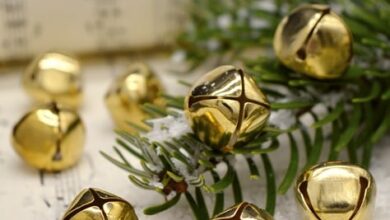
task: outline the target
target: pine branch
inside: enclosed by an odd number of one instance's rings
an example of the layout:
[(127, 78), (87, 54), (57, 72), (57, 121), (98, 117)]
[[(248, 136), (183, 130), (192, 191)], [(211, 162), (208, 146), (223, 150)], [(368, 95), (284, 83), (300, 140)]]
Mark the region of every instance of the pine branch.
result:
[[(283, 194), (290, 188), (298, 171), (298, 162), (302, 157), (297, 150), (296, 135), (301, 135), (303, 139), (306, 159), (305, 168), (317, 163), (329, 142), (329, 160), (337, 160), (341, 151), (347, 151), (350, 161), (368, 167), (374, 146), (390, 130), (390, 73), (389, 69), (390, 57), (390, 32), (387, 26), (387, 19), (390, 15), (390, 4), (384, 0), (353, 1), (337, 0), (331, 3), (340, 7), (343, 18), (353, 33), (354, 41), (354, 61), (342, 78), (335, 80), (316, 80), (290, 70), (283, 66), (271, 53), (273, 36), (276, 26), (284, 15), (291, 9), (302, 3), (302, 1), (272, 1), (272, 7), (265, 7), (254, 0), (211, 1), (205, 0), (193, 0), (193, 6), (190, 12), (191, 28), (178, 39), (179, 50), (185, 51), (188, 60), (192, 63), (191, 68), (195, 68), (205, 60), (217, 57), (218, 62), (241, 61), (272, 102), (271, 107), (271, 115), (283, 111), (289, 112), (295, 121), (286, 128), (279, 123), (268, 125), (263, 132), (242, 148), (235, 149), (229, 154), (218, 152), (204, 144), (191, 134), (186, 134), (159, 142), (154, 142), (144, 137), (118, 132), (117, 146), (114, 157), (102, 152), (103, 156), (117, 166), (127, 171), (131, 182), (147, 190), (154, 190), (168, 199), (165, 203), (145, 209), (145, 214), (154, 214), (168, 209), (176, 204), (183, 193), (196, 219), (207, 219), (211, 217), (203, 197), (203, 192), (213, 193), (214, 199), (213, 216), (229, 205), (224, 203), (225, 190), (231, 185), (236, 204), (244, 199), (235, 167), (231, 162), (231, 157), (244, 156), (248, 165), (249, 178), (258, 178), (260, 165), (255, 163), (255, 158), (260, 156), (266, 176), (265, 180), (267, 184), (266, 210), (273, 214), (275, 209), (277, 192)], [(290, 148), (290, 161), (283, 180), (277, 184), (271, 161), (267, 153), (278, 150), (279, 145), (278, 138), (287, 134)], [(144, 110), (154, 117), (180, 117), (185, 97), (165, 96), (168, 108), (164, 109), (150, 104), (144, 105)], [(140, 162), (141, 168), (136, 170), (127, 158), (130, 154)], [(254, 48), (261, 49), (256, 58), (246, 56), (246, 51)], [(220, 163), (226, 166), (226, 173), (217, 173), (216, 168)], [(309, 124), (302, 122), (302, 117), (310, 115), (314, 122)], [(315, 110), (320, 106), (328, 110), (324, 115)], [(325, 135), (325, 126), (329, 126), (331, 135)], [(207, 174), (213, 178), (210, 184), (206, 179)], [(153, 122), (148, 121), (148, 125), (153, 129)], [(184, 85), (191, 86), (185, 82), (180, 82)]]
[[(199, 213), (199, 219), (204, 219), (208, 212), (201, 197), (201, 190), (215, 195), (215, 207), (214, 214), (219, 211), (224, 207), (223, 199), (224, 191), (231, 185), (236, 203), (243, 200), (239, 179), (234, 167), (229, 161), (232, 156), (244, 155), (249, 162), (250, 172), (252, 177), (260, 175), (257, 166), (254, 162), (254, 157), (268, 153), (277, 149), (279, 145), (275, 138), (282, 134), (286, 134), (295, 130), (295, 128), (288, 130), (281, 130), (274, 127), (267, 127), (259, 136), (255, 138), (246, 146), (242, 148), (234, 150), (231, 154), (226, 154), (216, 151), (199, 141), (191, 134), (187, 134), (177, 137), (168, 139), (162, 142), (153, 142), (146, 138), (141, 136), (132, 135), (125, 132), (118, 131), (117, 145), (114, 149), (118, 160), (104, 152), (101, 152), (103, 156), (117, 166), (130, 173), (129, 179), (135, 185), (147, 190), (153, 190), (161, 194), (165, 197), (172, 197), (172, 192), (175, 197), (164, 203), (144, 209), (145, 214), (154, 214), (168, 209), (178, 202), (180, 198), (180, 194), (184, 194), (193, 210)], [(160, 117), (178, 117), (177, 110), (167, 110), (165, 111), (157, 111)], [(127, 158), (124, 152), (128, 153), (138, 159), (142, 169), (136, 169)], [(226, 173), (221, 176), (214, 170), (219, 163), (224, 163), (227, 168)], [(274, 198), (276, 198), (276, 194), (268, 194), (269, 209), (274, 209)], [(210, 184), (206, 183), (204, 177), (208, 172), (214, 177), (214, 183)], [(152, 111), (157, 107), (152, 105), (148, 104), (144, 106), (148, 111)], [(195, 189), (197, 199), (193, 199), (189, 186)], [(288, 109), (294, 108), (295, 103), (282, 105)], [(169, 104), (171, 100), (177, 100), (178, 98), (166, 96)], [(291, 173), (287, 178), (290, 183), (293, 177)], [(259, 147), (267, 144), (265, 143), (270, 143), (268, 147)], [(273, 181), (270, 176), (268, 176), (269, 181)], [(148, 124), (153, 126), (153, 122)]]

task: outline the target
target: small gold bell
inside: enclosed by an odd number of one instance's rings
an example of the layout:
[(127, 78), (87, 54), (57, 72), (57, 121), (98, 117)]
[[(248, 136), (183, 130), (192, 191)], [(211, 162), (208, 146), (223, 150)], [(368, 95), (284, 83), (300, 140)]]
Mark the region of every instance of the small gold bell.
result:
[(277, 56), (282, 63), (288, 67), (298, 72), (304, 73), (312, 77), (320, 79), (327, 79), (336, 78), (342, 75), (347, 68), (352, 57), (352, 37), (351, 33), (342, 19), (338, 15), (331, 11), (330, 7), (326, 5), (312, 4), (308, 4), (297, 8), (289, 15), (284, 18), (278, 26), (274, 38), (274, 49)]
[(82, 154), (85, 136), (85, 131), (84, 126), (78, 114), (74, 111), (60, 107), (56, 104), (49, 104), (45, 106), (37, 108), (24, 115), (15, 126), (12, 133), (12, 144), (17, 153), (30, 165), (36, 168), (47, 171), (58, 171), (69, 167), (73, 165), (78, 161)]
[(162, 87), (158, 79), (149, 67), (142, 63), (135, 63), (137, 64), (130, 65), (124, 73), (115, 79), (108, 92), (106, 93), (105, 100), (106, 105), (110, 112), (115, 122), (117, 128), (132, 133), (136, 132), (128, 124), (129, 121), (138, 126), (145, 128), (143, 121), (149, 117), (147, 113), (142, 109), (142, 105), (146, 103), (150, 103), (163, 106), (163, 100), (161, 97)]
[(244, 202), (234, 206), (227, 209), (221, 213), (213, 217), (212, 220), (273, 220), (273, 217), (266, 212), (265, 210), (261, 209), (250, 203)]
[(38, 103), (43, 104), (51, 102), (56, 102), (68, 107), (75, 109), (80, 105), (82, 99), (82, 95), (80, 65), (78, 61), (74, 58), (57, 53), (46, 53), (33, 60), (26, 69), (24, 73), (22, 82), (25, 89), (29, 95), (35, 99)]
[(260, 133), (262, 129), (265, 125), (270, 113), (270, 106), (265, 96), (251, 77), (242, 70), (238, 69), (233, 66), (221, 66), (205, 74), (199, 81), (195, 83), (185, 100), (185, 112), (188, 120), (196, 136), (202, 141), (208, 145), (226, 152), (231, 151), (234, 147), (238, 147), (247, 142), (256, 135)]
[(298, 178), (296, 188), (296, 195), (301, 208), (305, 220), (372, 220), (375, 203), (375, 197), (376, 189), (374, 179), (368, 171), (358, 166), (340, 162), (328, 162), (312, 167)]
[(138, 220), (133, 208), (128, 202), (117, 196), (99, 189), (89, 188), (90, 189), (85, 189), (79, 193), (70, 205), (68, 209), (63, 216), (62, 220)]

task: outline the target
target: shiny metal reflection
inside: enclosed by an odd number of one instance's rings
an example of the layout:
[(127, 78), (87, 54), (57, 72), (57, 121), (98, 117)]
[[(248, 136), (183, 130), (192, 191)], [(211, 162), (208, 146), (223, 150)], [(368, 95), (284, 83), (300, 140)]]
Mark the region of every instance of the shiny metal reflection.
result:
[(282, 63), (288, 67), (296, 71), (318, 79), (330, 79), (340, 77), (345, 71), (349, 64), (352, 57), (352, 34), (342, 19), (326, 5), (312, 4), (307, 4), (297, 8), (282, 20), (278, 26), (274, 36), (274, 49), (277, 56)]
[(243, 202), (225, 210), (221, 213), (213, 217), (211, 220), (273, 220), (273, 217), (264, 210), (259, 208), (251, 203)]
[(13, 130), (11, 138), (13, 147), (26, 163), (38, 169), (48, 171), (57, 171), (65, 169), (75, 164), (80, 158), (83, 151), (85, 136), (85, 128), (77, 112), (57, 105), (58, 104), (52, 103), (37, 108), (29, 112), (18, 121)]
[(88, 188), (80, 192), (72, 202), (61, 220), (138, 220), (138, 219), (131, 204), (121, 198), (117, 196), (102, 190), (94, 188)]
[(82, 97), (81, 72), (79, 62), (74, 58), (58, 53), (47, 53), (37, 57), (31, 62), (24, 72), (22, 82), (24, 88), (29, 96), (30, 96), (39, 104), (45, 104), (51, 102), (56, 102), (69, 108), (76, 109), (81, 105)]
[(329, 162), (317, 165), (305, 172), (298, 178), (296, 188), (296, 195), (301, 208), (304, 219), (309, 220), (372, 220), (374, 211), (376, 187), (374, 179), (368, 171), (358, 166), (342, 162)]
[(153, 71), (146, 64), (140, 63), (136, 63), (129, 66), (126, 71), (115, 79), (105, 96), (105, 103), (115, 123), (117, 129), (126, 131), (130, 133), (134, 133), (137, 131), (128, 124), (130, 122), (142, 128), (147, 128), (143, 122), (146, 119), (150, 117), (142, 108), (143, 104), (148, 103), (154, 104), (163, 107), (165, 104), (164, 100), (161, 95), (163, 88)]
[(270, 107), (267, 99), (258, 86), (250, 76), (243, 71), (232, 66), (221, 66), (204, 75), (200, 80), (195, 83), (185, 101), (185, 113), (196, 136), (205, 143), (217, 149), (225, 151), (230, 151), (235, 147), (240, 146), (246, 143), (261, 132), (266, 123), (270, 113)]

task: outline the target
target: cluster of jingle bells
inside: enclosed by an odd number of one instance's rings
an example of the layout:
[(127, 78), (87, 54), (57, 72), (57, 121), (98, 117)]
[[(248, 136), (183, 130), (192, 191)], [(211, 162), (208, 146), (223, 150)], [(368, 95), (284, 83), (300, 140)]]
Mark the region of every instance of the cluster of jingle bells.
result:
[[(13, 130), (12, 143), (18, 154), (29, 164), (38, 169), (48, 171), (59, 171), (74, 165), (81, 156), (84, 143), (85, 129), (77, 110), (82, 101), (82, 93), (80, 75), (80, 64), (73, 58), (57, 53), (50, 53), (39, 57), (30, 64), (23, 76), (24, 87), (34, 100), (43, 105), (34, 109), (21, 118)], [(231, 66), (221, 66), (204, 75), (193, 87), (185, 100), (185, 114), (194, 133), (201, 141), (223, 152), (228, 152), (245, 144), (262, 131), (270, 114), (270, 104), (251, 76), (241, 69)], [(296, 9), (279, 24), (274, 39), (274, 48), (277, 56), (284, 65), (296, 71), (318, 79), (332, 79), (340, 76), (346, 69), (352, 56), (352, 39), (351, 34), (341, 18), (331, 11), (327, 5), (305, 5)], [(297, 199), (303, 214), (303, 220), (372, 220), (375, 198), (375, 182), (368, 171), (358, 166), (341, 162), (328, 162), (313, 167), (303, 173), (297, 180), (295, 189)], [(118, 128), (132, 133), (127, 121), (143, 126), (142, 122), (147, 116), (139, 105), (148, 102), (164, 106), (161, 96), (161, 85), (152, 72), (146, 65), (137, 64), (129, 67), (127, 71), (116, 79), (105, 98), (108, 107)], [(106, 219), (137, 220), (134, 209), (127, 201), (102, 190), (89, 188), (82, 191), (74, 200), (64, 215), (63, 220), (101, 220)], [(215, 220), (270, 220), (274, 217), (252, 204), (245, 202), (231, 207), (211, 219)]]
[[(37, 106), (22, 117), (13, 129), (12, 138), (12, 144), (19, 155), (30, 165), (40, 170), (52, 172), (69, 168), (78, 162), (82, 154), (85, 137), (85, 127), (77, 111), (82, 102), (82, 92), (80, 64), (75, 58), (59, 53), (46, 53), (32, 61), (23, 74), (22, 83), (26, 91), (33, 99)], [(145, 126), (142, 122), (147, 116), (142, 110), (141, 104), (149, 102), (162, 105), (161, 86), (155, 75), (147, 65), (140, 63), (129, 65), (126, 71), (115, 79), (105, 96), (105, 102), (116, 123), (118, 129), (135, 132), (127, 123), (129, 121), (140, 126)]]
[[(81, 68), (77, 59), (60, 53), (47, 53), (38, 57), (31, 62), (23, 73), (22, 80), (23, 87), (35, 102), (33, 109), (28, 112), (17, 122), (12, 131), (11, 142), (18, 155), (29, 165), (39, 170), (47, 172), (57, 172), (74, 166), (80, 159), (83, 152), (85, 137), (85, 126), (77, 111), (82, 102)], [(130, 122), (140, 127), (145, 126), (143, 122), (148, 116), (142, 109), (142, 103), (153, 103), (159, 105), (164, 104), (160, 95), (162, 88), (154, 73), (146, 64), (137, 63), (129, 66), (126, 71), (115, 79), (105, 96), (105, 103), (115, 122), (117, 129), (125, 130), (129, 132), (136, 132), (126, 123)], [(93, 220), (114, 219), (133, 220), (137, 217), (131, 204), (121, 198), (99, 189), (85, 189), (76, 197), (63, 218), (65, 220)]]

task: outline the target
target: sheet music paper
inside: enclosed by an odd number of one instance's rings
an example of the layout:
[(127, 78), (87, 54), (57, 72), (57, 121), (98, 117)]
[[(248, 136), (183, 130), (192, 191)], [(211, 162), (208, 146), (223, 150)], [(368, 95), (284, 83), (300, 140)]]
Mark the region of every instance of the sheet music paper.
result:
[(27, 58), (34, 54), (54, 50), (77, 54), (91, 54), (101, 51), (119, 51), (138, 49), (146, 49), (166, 44), (172, 41), (179, 27), (183, 22), (183, 17), (181, 13), (185, 0), (65, 0), (0, 0), (0, 61), (4, 61)]

